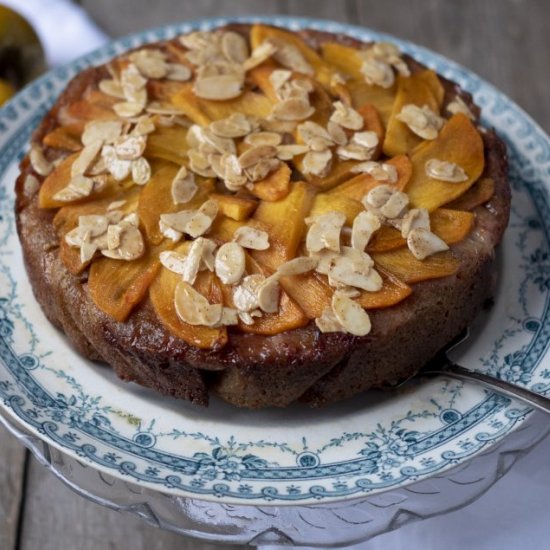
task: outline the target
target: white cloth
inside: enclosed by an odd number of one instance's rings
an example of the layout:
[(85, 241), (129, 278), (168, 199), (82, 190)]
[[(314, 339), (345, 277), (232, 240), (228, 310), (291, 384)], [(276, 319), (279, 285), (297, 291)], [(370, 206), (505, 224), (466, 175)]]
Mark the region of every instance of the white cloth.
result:
[(46, 59), (48, 66), (52, 67), (65, 64), (75, 58), (91, 51), (108, 41), (108, 37), (92, 22), (83, 9), (67, 0), (1, 0), (1, 3), (20, 13), (29, 21), (39, 36), (45, 51)]

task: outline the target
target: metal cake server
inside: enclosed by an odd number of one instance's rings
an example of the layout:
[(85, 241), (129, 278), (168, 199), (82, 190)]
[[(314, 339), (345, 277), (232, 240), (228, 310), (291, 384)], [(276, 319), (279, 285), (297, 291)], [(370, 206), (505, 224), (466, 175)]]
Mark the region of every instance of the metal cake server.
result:
[(414, 376), (404, 381), (401, 385), (413, 379), (424, 376), (429, 376), (442, 375), (461, 380), (477, 382), (487, 388), (496, 392), (521, 401), (527, 405), (550, 414), (550, 398), (496, 377), (476, 371), (472, 371), (454, 363), (449, 357), (449, 352), (466, 340), (469, 336), (469, 329), (465, 329), (452, 343), (439, 353), (424, 367)]

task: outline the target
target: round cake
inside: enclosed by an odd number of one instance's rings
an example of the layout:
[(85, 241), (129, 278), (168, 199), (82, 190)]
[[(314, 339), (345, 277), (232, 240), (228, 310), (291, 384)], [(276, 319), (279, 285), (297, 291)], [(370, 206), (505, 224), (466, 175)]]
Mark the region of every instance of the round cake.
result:
[(393, 43), (362, 43), (344, 36), (307, 30), (295, 32), (264, 25), (232, 25), (209, 32), (197, 32), (137, 49), (76, 75), (36, 131), (16, 184), (17, 225), (29, 278), (43, 311), (85, 357), (109, 364), (123, 380), (136, 382), (164, 394), (207, 406), (211, 393), (241, 408), (283, 407), (297, 401), (319, 407), (373, 388), (390, 387), (411, 376), (467, 327), (494, 292), (494, 255), (508, 221), (510, 203), (505, 146), (495, 133), (478, 125), (479, 110), (468, 93), (402, 53)]

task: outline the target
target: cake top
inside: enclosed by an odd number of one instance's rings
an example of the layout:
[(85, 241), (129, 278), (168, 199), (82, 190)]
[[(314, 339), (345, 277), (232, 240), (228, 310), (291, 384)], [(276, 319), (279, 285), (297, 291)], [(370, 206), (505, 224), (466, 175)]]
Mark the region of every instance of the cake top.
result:
[(449, 94), (436, 74), (407, 61), (393, 44), (377, 43), (353, 47), (326, 37), (315, 50), (302, 36), (279, 28), (257, 25), (244, 29), (197, 32), (125, 54), (97, 71), (81, 95), (60, 103), (54, 128), (31, 147), (30, 162), (35, 174), (27, 176), (27, 185), (35, 185), (40, 178), (39, 206), (55, 210), (53, 221), (60, 237), (60, 257), (71, 274), (87, 273), (90, 296), (99, 308), (121, 322), (149, 295), (159, 319), (178, 337), (199, 348), (216, 348), (227, 342), (228, 329), (272, 335), (314, 322), (321, 332), (341, 331), (364, 337), (371, 329), (368, 309), (394, 306), (411, 295), (413, 283), (454, 274), (460, 266), (450, 247), (468, 236), (475, 222), (472, 210), (493, 195), (492, 180), (481, 178), (484, 168), (484, 148), (471, 108), (456, 91)]

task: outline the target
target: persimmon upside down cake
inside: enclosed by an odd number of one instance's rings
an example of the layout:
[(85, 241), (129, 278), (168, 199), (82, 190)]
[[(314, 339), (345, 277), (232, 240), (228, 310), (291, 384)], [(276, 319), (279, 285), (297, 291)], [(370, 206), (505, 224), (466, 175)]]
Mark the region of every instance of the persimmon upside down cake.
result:
[(84, 357), (108, 363), (122, 379), (145, 385), (161, 393), (205, 405), (212, 393), (239, 407), (286, 406), (298, 400), (318, 407), (372, 388), (390, 386), (415, 373), (473, 320), (493, 290), (495, 251), (508, 221), (510, 203), (505, 146), (493, 131), (478, 126), (479, 111), (468, 94), (387, 43), (362, 43), (344, 36), (314, 31), (293, 32), (264, 25), (234, 25), (207, 32), (197, 32), (137, 49), (75, 76), (35, 133), (16, 185), (17, 224), (27, 269), (37, 299), (49, 320), (63, 331)]

